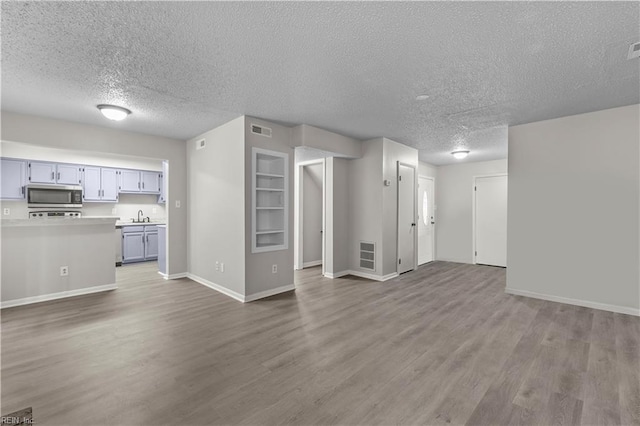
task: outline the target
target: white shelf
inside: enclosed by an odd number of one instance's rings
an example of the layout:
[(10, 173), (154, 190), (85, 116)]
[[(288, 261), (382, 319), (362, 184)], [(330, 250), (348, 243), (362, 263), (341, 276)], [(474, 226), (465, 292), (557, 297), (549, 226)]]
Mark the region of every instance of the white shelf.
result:
[(284, 250), (288, 249), (288, 193), (289, 189), (288, 176), (288, 154), (259, 148), (252, 148), (252, 252), (256, 253), (269, 251)]

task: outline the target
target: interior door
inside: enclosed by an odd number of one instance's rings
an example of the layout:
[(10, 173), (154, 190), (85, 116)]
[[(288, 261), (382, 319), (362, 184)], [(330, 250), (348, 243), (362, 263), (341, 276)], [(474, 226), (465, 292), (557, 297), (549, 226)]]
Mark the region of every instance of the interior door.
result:
[(415, 269), (416, 226), (415, 189), (415, 168), (398, 163), (398, 273), (400, 274)]
[(506, 267), (507, 235), (507, 176), (476, 177), (475, 184), (475, 262), (479, 264)]
[(434, 229), (435, 225), (434, 214), (434, 183), (433, 179), (423, 177), (419, 177), (418, 182), (418, 236), (418, 264), (421, 265), (430, 262), (434, 260)]

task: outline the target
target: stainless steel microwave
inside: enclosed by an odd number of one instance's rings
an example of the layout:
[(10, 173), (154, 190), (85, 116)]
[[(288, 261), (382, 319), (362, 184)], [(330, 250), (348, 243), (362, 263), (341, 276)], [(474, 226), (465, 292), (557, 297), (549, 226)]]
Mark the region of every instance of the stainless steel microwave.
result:
[(29, 185), (27, 188), (27, 197), (28, 207), (54, 207), (77, 208), (82, 207), (82, 186), (41, 185)]

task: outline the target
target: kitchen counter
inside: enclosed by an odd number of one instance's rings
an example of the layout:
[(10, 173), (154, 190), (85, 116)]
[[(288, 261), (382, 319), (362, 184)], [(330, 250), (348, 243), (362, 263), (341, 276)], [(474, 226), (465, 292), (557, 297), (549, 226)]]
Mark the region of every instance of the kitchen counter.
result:
[(160, 225), (164, 225), (166, 224), (166, 220), (162, 219), (160, 220), (152, 220), (151, 222), (137, 223), (132, 222), (128, 221), (122, 221), (118, 220), (116, 223), (116, 227), (137, 226), (149, 226)]

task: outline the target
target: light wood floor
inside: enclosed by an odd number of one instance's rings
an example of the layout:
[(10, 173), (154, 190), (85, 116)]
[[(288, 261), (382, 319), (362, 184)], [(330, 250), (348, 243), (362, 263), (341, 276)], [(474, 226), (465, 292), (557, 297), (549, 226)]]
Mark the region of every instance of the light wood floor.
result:
[(319, 267), (297, 273), (297, 291), (244, 305), (187, 279), (166, 282), (157, 276), (154, 263), (118, 267), (118, 291), (2, 310), (2, 414), (32, 406), (35, 424), (81, 425), (336, 424), (455, 424), (500, 425), (539, 424), (640, 425), (640, 318), (504, 294), (505, 269), (441, 262), (435, 262), (383, 284), (350, 277), (333, 280), (320, 278)]

